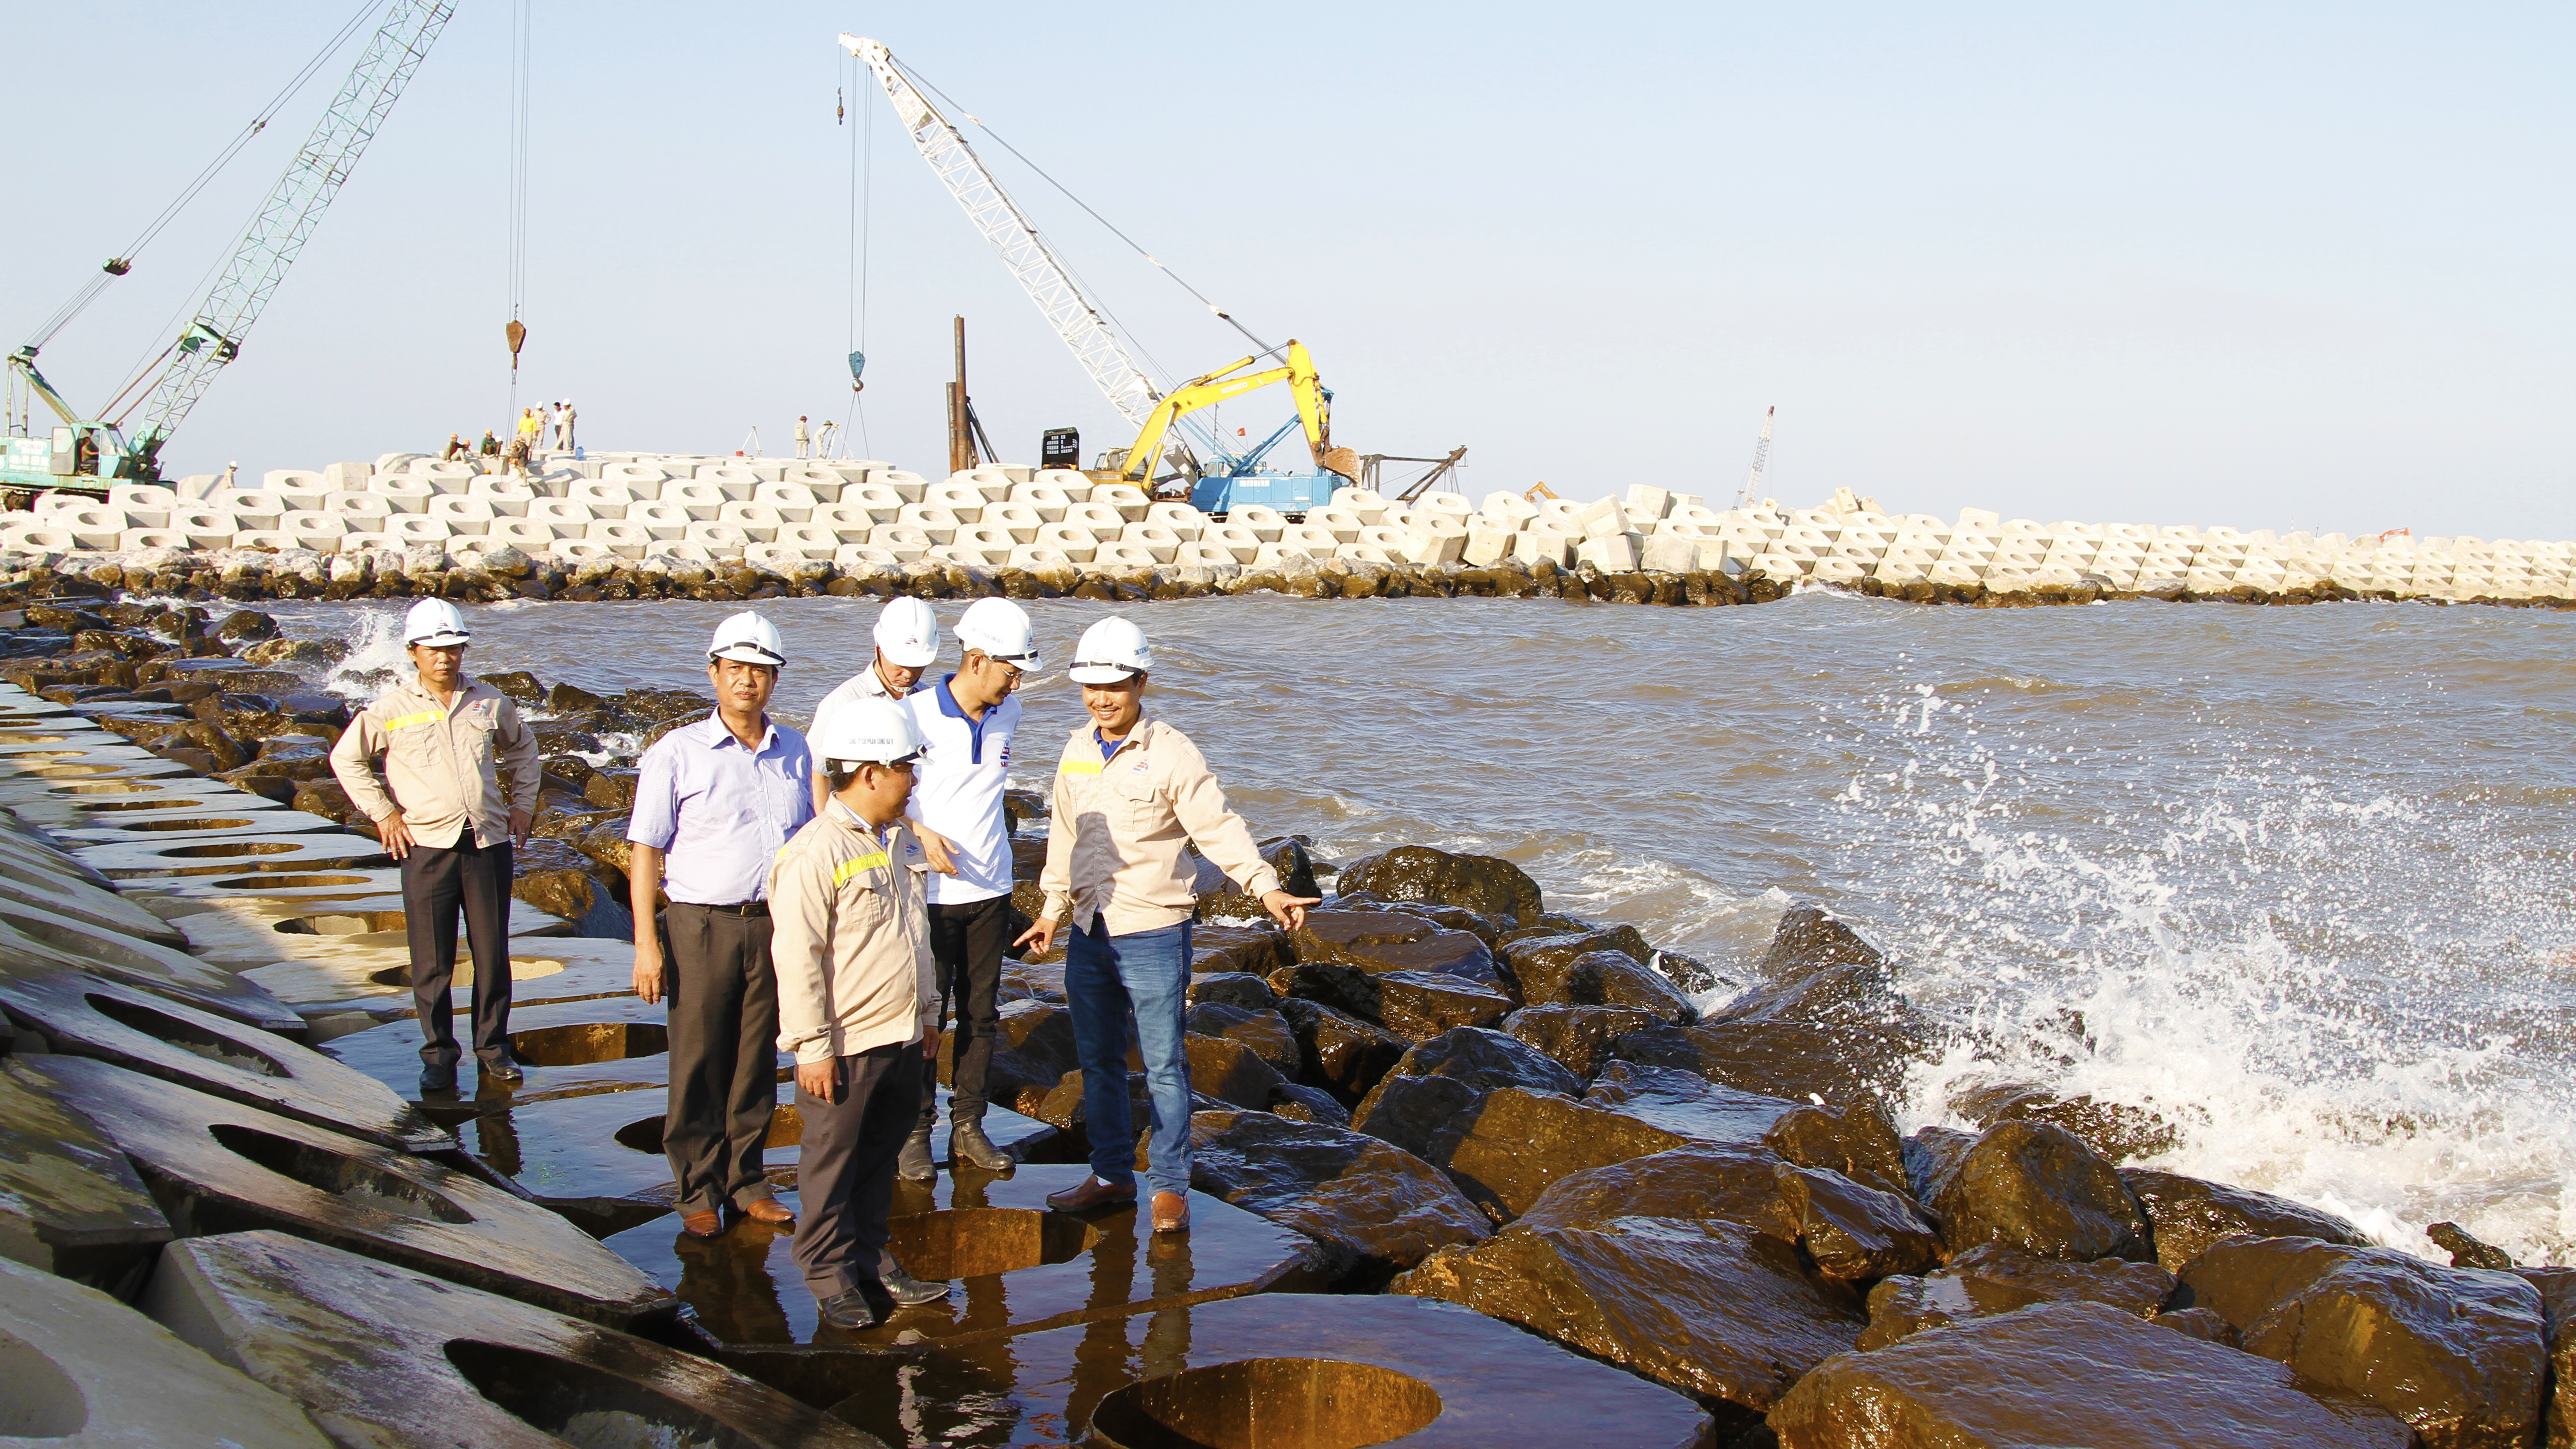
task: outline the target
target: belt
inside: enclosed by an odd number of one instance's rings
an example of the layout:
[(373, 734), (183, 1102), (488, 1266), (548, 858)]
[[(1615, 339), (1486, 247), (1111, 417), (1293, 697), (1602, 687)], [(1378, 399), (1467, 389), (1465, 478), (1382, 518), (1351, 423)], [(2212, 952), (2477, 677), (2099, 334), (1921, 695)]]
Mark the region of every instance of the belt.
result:
[(691, 905), (694, 909), (720, 914), (750, 918), (766, 917), (771, 913), (766, 901), (746, 901), (732, 904), (706, 904), (687, 902), (678, 903)]

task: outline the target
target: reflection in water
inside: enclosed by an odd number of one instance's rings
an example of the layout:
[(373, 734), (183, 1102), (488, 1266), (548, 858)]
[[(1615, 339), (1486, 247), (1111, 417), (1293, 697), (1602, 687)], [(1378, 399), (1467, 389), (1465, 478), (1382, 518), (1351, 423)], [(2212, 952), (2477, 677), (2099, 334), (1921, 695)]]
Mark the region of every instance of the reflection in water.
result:
[[(769, 1262), (773, 1252), (783, 1256), (793, 1232), (748, 1218), (740, 1218), (714, 1239), (700, 1239), (676, 1230), (667, 1219), (635, 1229), (634, 1233), (660, 1233), (671, 1237), (671, 1251), (681, 1267), (675, 1291), (696, 1309), (705, 1328), (723, 1341), (737, 1343), (775, 1343), (795, 1341)], [(797, 1206), (792, 1197), (781, 1203), (794, 1211)]]

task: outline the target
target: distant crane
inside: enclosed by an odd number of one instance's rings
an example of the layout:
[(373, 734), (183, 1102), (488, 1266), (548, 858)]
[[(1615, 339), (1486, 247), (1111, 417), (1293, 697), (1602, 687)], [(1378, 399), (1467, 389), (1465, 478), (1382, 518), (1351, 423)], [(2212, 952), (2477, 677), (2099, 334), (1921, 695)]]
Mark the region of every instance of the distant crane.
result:
[(1769, 450), (1771, 446), (1776, 405), (1766, 406), (1765, 420), (1756, 444), (1747, 481), (1737, 500), (1737, 507), (1750, 507), (1762, 498)]
[[(36, 342), (8, 355), (8, 365), (63, 420), (51, 444), (9, 449), (0, 477), (19, 485), (58, 486), (73, 483), (77, 475), (156, 480), (161, 450), (224, 366), (229, 363), (451, 15), (454, 0), (395, 0), (331, 103), (256, 213), (215, 285), (177, 338), (93, 418), (84, 418), (62, 398), (35, 367)], [(140, 405), (143, 422), (129, 445), (122, 438), (122, 423)], [(126, 263), (121, 259), (107, 263), (108, 273), (120, 276)], [(127, 402), (149, 385), (139, 404)]]

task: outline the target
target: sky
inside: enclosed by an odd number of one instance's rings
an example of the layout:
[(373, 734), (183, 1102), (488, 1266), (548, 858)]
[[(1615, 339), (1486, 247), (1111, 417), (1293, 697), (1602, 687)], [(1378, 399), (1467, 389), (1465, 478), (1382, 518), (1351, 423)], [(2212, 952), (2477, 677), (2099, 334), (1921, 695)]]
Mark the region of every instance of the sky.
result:
[[(1893, 512), (2368, 532), (2576, 539), (2576, 292), (2568, 273), (2576, 96), (2563, 82), (2576, 16), (2566, 5), (1882, 5), (1122, 7), (598, 4), (464, 0), (260, 322), (164, 455), (170, 473), (303, 467), (435, 446), (508, 417), (510, 74), (521, 14), (531, 63), (522, 402), (571, 396), (594, 449), (784, 452), (797, 415), (849, 420), (852, 454), (942, 474), (951, 317), (968, 318), (971, 395), (1006, 461), (1035, 461), (1042, 429), (1079, 426), (1086, 458), (1131, 436), (898, 129), (882, 93), (833, 39), (868, 34), (1266, 342), (1304, 341), (1335, 394), (1335, 442), (1397, 456), (1469, 449), (1462, 488), (1600, 497), (1640, 481), (1731, 502), (1767, 405), (1779, 408), (1767, 493), (1803, 507), (1848, 486)], [(358, 8), (346, 1), (215, 7), (97, 1), (12, 12), (12, 70), (19, 113), (44, 118), (17, 148), (15, 224), (0, 231), (0, 344), (15, 346), (137, 232)], [(41, 360), (56, 386), (94, 408), (161, 349), (357, 53), (342, 53)], [(951, 115), (1165, 385), (1233, 363), (1253, 347), (984, 132)], [(1261, 436), (1289, 416), (1283, 389), (1225, 407), (1218, 426)], [(867, 352), (866, 392), (850, 392), (845, 353)]]

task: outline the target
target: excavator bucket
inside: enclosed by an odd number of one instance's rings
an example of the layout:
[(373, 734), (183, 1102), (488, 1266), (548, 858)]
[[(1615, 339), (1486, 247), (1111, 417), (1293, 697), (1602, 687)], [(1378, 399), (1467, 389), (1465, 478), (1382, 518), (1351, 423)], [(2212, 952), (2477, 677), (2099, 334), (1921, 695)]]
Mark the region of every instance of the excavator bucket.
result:
[(1361, 459), (1354, 449), (1346, 447), (1334, 447), (1325, 452), (1319, 462), (1323, 470), (1340, 475), (1357, 483), (1361, 468)]

